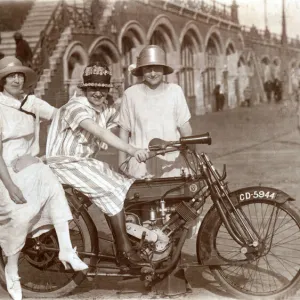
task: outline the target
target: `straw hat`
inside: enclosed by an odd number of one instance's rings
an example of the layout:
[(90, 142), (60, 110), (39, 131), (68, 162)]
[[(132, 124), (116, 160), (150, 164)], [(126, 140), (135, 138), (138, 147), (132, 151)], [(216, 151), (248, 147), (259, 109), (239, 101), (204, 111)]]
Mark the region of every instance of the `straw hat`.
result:
[(165, 75), (173, 73), (173, 68), (172, 68), (166, 64), (166, 55), (163, 49), (156, 45), (149, 45), (142, 49), (139, 56), (138, 55), (137, 61), (136, 68), (131, 71), (132, 75), (137, 76), (141, 76), (143, 75), (142, 70), (143, 67), (152, 65), (156, 65), (163, 66), (163, 74)]
[(28, 87), (36, 83), (37, 80), (37, 76), (35, 72), (30, 68), (22, 65), (21, 61), (16, 58), (17, 57), (11, 56), (6, 56), (0, 60), (0, 80), (5, 77), (13, 73), (23, 73), (25, 77), (25, 80), (24, 87)]
[(79, 88), (96, 87), (110, 88), (114, 86), (110, 83), (111, 76), (112, 74), (110, 71), (107, 66), (103, 66), (98, 63), (93, 64), (89, 65), (85, 68), (83, 75), (83, 82), (78, 85)]

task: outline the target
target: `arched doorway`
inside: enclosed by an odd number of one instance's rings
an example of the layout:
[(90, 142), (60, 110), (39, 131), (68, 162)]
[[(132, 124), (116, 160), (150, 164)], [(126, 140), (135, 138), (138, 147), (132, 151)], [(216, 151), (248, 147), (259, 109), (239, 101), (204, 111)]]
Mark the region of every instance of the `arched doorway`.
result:
[(64, 54), (63, 58), (64, 82), (66, 89), (67, 95), (67, 99), (73, 96), (75, 92), (79, 92), (77, 86), (82, 80), (83, 73), (84, 69), (88, 63), (88, 55), (82, 44), (77, 41), (73, 41), (67, 48)]
[(121, 62), (122, 60), (122, 71), (124, 87), (125, 89), (137, 82), (139, 79), (131, 74), (128, 69), (131, 64), (136, 64), (136, 58), (139, 54), (140, 50), (142, 49), (146, 42), (146, 35), (140, 23), (136, 21), (130, 21), (124, 25), (122, 29), (118, 38), (118, 45), (120, 53), (122, 53)]
[(194, 108), (195, 100), (195, 81), (194, 76), (195, 76), (194, 72), (195, 62), (194, 58), (195, 54), (195, 50), (192, 39), (189, 35), (185, 35), (181, 47), (181, 68), (179, 81), (182, 88), (186, 97), (188, 103), (190, 107)]
[(180, 62), (179, 83), (183, 90), (189, 106), (192, 113), (198, 115), (203, 114), (205, 110), (203, 98), (203, 88), (202, 81), (201, 70), (203, 66), (204, 52), (204, 42), (198, 27), (194, 21), (189, 21), (184, 27), (179, 37), (180, 45)]
[(132, 74), (128, 72), (128, 68), (131, 64), (135, 63), (132, 51), (133, 47), (134, 49), (134, 44), (132, 40), (129, 37), (125, 36), (122, 39), (122, 62), (124, 81), (124, 87), (125, 89), (132, 85), (134, 82), (134, 76), (130, 75)]
[(120, 55), (116, 45), (109, 38), (103, 37), (98, 37), (92, 44), (88, 52), (89, 54), (89, 63), (99, 62), (100, 64), (107, 65), (112, 73), (111, 81), (114, 85), (114, 88), (111, 89), (111, 93), (115, 101), (118, 97), (119, 92), (117, 88), (122, 84), (122, 69)]
[(232, 41), (228, 40), (225, 52), (225, 63), (224, 68), (222, 73), (221, 84), (223, 85), (222, 89), (224, 93), (225, 97), (225, 102), (224, 106), (227, 107), (231, 108), (236, 106), (238, 97), (237, 96), (236, 90), (237, 80), (237, 62), (238, 56), (234, 45)]
[(214, 91), (217, 84), (217, 76), (216, 71), (218, 51), (217, 46), (214, 39), (213, 38), (209, 38), (206, 48), (205, 55), (205, 64), (206, 68), (205, 69), (202, 73), (203, 86), (204, 96), (204, 102), (209, 109), (209, 110), (214, 111), (216, 110), (216, 103), (214, 95)]
[(168, 50), (167, 41), (164, 34), (159, 30), (155, 30), (150, 40), (150, 44), (159, 46), (160, 47), (167, 53)]
[(148, 30), (147, 34), (147, 38), (148, 44), (156, 45), (160, 47), (165, 51), (166, 57), (166, 63), (170, 66), (174, 68), (174, 72), (166, 76), (166, 80), (170, 82), (174, 82), (178, 83), (179, 78), (178, 76), (179, 58), (180, 60), (179, 53), (179, 40), (171, 21), (164, 15), (160, 15), (154, 19)]

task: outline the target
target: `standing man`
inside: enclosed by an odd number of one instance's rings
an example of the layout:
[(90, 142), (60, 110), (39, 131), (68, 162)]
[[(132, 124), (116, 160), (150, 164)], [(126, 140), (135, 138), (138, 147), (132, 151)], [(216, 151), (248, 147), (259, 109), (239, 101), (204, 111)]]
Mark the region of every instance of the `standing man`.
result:
[(21, 61), (24, 66), (32, 67), (32, 61), (33, 55), (30, 47), (27, 41), (23, 39), (23, 37), (21, 33), (20, 32), (16, 32), (14, 35), (14, 37), (16, 45), (16, 51), (15, 56)]

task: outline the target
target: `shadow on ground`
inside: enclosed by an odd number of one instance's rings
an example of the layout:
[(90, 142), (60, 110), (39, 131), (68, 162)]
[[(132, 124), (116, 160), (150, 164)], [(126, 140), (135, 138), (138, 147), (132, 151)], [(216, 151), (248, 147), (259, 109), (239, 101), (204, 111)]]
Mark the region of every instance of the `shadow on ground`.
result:
[[(99, 277), (92, 278), (92, 281), (85, 280), (79, 287), (75, 289), (71, 295), (76, 295), (79, 299), (81, 294), (87, 293), (93, 290), (101, 290), (103, 293), (114, 294), (119, 298), (126, 297), (139, 297), (149, 299), (168, 297), (162, 294), (157, 294), (148, 289), (145, 288), (143, 283), (138, 279), (123, 280), (121, 277)], [(197, 268), (192, 268), (186, 270), (186, 277), (192, 289), (192, 293), (188, 293), (174, 296), (171, 297), (182, 298), (183, 296), (190, 297), (187, 295), (193, 295), (193, 289), (197, 290), (202, 289), (207, 291), (217, 297), (230, 297), (230, 295), (223, 289), (220, 286), (215, 280), (208, 268)], [(195, 257), (187, 254), (183, 254), (182, 259), (185, 263), (190, 262), (195, 262)]]

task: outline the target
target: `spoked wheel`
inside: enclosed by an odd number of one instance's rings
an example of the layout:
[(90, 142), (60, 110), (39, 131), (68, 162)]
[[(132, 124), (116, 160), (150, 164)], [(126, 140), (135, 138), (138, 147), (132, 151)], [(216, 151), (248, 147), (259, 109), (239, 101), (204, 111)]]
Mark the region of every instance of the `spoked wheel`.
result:
[(243, 211), (252, 224), (258, 234), (259, 238), (258, 246), (246, 249), (233, 240), (229, 234), (220, 218), (218, 220), (211, 235), (210, 241), (212, 249), (216, 252), (218, 256), (229, 263), (225, 266), (211, 267), (212, 272), (217, 281), (231, 293), (240, 299), (284, 299), (294, 294), (296, 291), (300, 275), (300, 216), (297, 210), (290, 201), (283, 204), (279, 204), (274, 201), (261, 199), (242, 202), (237, 208)]
[[(52, 230), (34, 239), (27, 239), (25, 247), (23, 249), (19, 259), (19, 275), (21, 279), (22, 290), (25, 297), (36, 298), (56, 298), (69, 293), (77, 287), (86, 277), (86, 272), (75, 272), (72, 270), (65, 270), (58, 258), (59, 249), (56, 235), (54, 230)], [(69, 224), (71, 238), (73, 247), (77, 247), (77, 251), (91, 252), (94, 241), (92, 241), (88, 228), (89, 228), (88, 220), (84, 216), (84, 214), (80, 214), (78, 218), (74, 218)], [(0, 263), (1, 266), (0, 271), (1, 281), (5, 283), (4, 267), (6, 263), (6, 258), (1, 250)], [(82, 258), (85, 263), (89, 264), (89, 258)]]

